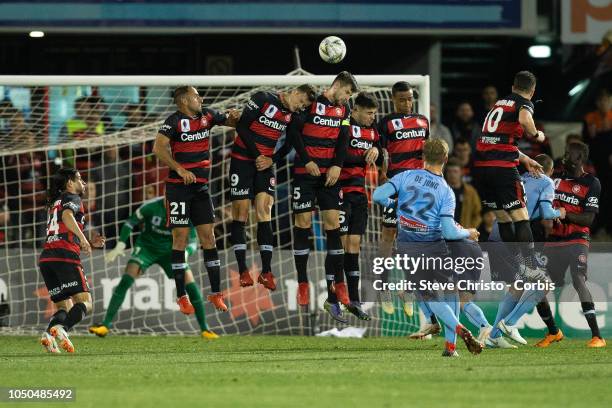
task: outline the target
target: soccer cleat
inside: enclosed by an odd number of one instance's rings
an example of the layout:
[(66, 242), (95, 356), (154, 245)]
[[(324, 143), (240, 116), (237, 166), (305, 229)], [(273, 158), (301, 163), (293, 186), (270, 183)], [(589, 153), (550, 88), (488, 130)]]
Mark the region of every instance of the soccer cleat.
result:
[(104, 337), (110, 332), (109, 328), (102, 324), (97, 324), (99, 325), (94, 325), (89, 327), (88, 329), (89, 333), (94, 334), (99, 337)]
[(350, 301), (346, 284), (345, 282), (339, 282), (334, 284), (334, 291), (339, 302), (346, 306), (349, 306), (351, 302)]
[(55, 340), (55, 338), (48, 333), (44, 332), (40, 340), (41, 345), (45, 348), (47, 352), (56, 354), (60, 352), (59, 348)]
[(559, 342), (564, 339), (564, 335), (560, 329), (557, 330), (559, 331), (555, 334), (547, 334), (544, 339), (541, 340), (535, 344), (535, 347), (544, 348), (545, 348), (549, 347), (552, 343), (557, 342)]
[(389, 291), (379, 291), (378, 294), (382, 309), (384, 313), (389, 314), (394, 314), (395, 310), (391, 294)]
[(519, 348), (515, 345), (511, 344), (502, 336), (501, 336), (497, 338), (491, 338), (490, 336), (485, 339), (485, 344), (487, 348), (513, 349)]
[(246, 287), (253, 286), (254, 282), (248, 270), (246, 270), (240, 274), (239, 281), (241, 287)]
[(445, 349), (442, 354), (443, 357), (459, 357), (459, 355), (456, 350), (452, 351)]
[(346, 305), (346, 309), (352, 314), (356, 316), (358, 319), (362, 320), (367, 321), (371, 320), (371, 317), (361, 309), (361, 302), (351, 301), (349, 305)]
[(177, 299), (177, 303), (179, 307), (180, 312), (186, 315), (189, 315), (194, 314), (195, 310), (189, 299), (187, 295), (184, 295)]
[(430, 323), (425, 325), (422, 329), (417, 332), (410, 334), (409, 337), (411, 339), (416, 339), (421, 340), (426, 339), (427, 336), (438, 335), (441, 331), (441, 327), (438, 323), (432, 324)]
[(297, 300), (299, 305), (303, 307), (308, 307), (308, 306), (310, 302), (310, 294), (309, 283), (307, 282), (300, 282), (298, 286)]
[(74, 353), (75, 349), (69, 338), (67, 333), (64, 328), (60, 325), (55, 325), (49, 331), (51, 335), (58, 343), (61, 348), (65, 351), (69, 353)]
[(456, 329), (456, 333), (461, 337), (470, 353), (475, 354), (480, 354), (483, 349), (483, 344), (479, 342), (472, 334), (468, 329), (463, 326), (459, 325)]
[(531, 281), (544, 281), (548, 280), (548, 277), (546, 272), (543, 268), (539, 267), (531, 268), (524, 265), (523, 264), (522, 272), (524, 277)]
[(399, 296), (402, 301), (403, 305), (403, 310), (407, 317), (412, 317), (414, 313), (413, 297), (411, 294), (407, 293), (403, 293)]
[(606, 342), (603, 338), (597, 337), (594, 336), (587, 344), (587, 347), (590, 348), (601, 348), (606, 347)]
[(201, 332), (201, 336), (203, 339), (210, 340), (218, 339), (220, 336), (210, 330), (205, 330)]
[(484, 343), (487, 337), (488, 337), (492, 330), (492, 327), (490, 326), (484, 326), (486, 327), (481, 327), (479, 330), (478, 341), (482, 343)]
[(518, 330), (515, 326), (507, 325), (503, 319), (498, 323), (498, 328), (508, 337), (512, 340), (520, 344), (525, 345), (528, 343), (520, 334)]
[(228, 311), (228, 307), (224, 304), (223, 294), (220, 292), (207, 296), (207, 300), (214, 305), (215, 308), (219, 311), (226, 312)]
[(348, 323), (348, 319), (344, 317), (339, 303), (330, 303), (327, 299), (324, 303), (324, 309), (329, 313), (332, 318), (338, 322), (345, 324)]
[(258, 282), (271, 291), (275, 291), (276, 289), (276, 284), (274, 275), (270, 272), (267, 272), (260, 274), (257, 280)]

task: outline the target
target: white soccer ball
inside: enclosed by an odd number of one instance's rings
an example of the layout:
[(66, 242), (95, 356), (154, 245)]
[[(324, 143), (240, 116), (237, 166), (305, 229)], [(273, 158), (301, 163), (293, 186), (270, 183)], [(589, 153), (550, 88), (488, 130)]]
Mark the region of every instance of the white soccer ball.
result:
[(338, 63), (343, 60), (346, 54), (346, 46), (343, 40), (336, 36), (328, 36), (322, 40), (319, 46), (319, 53), (321, 58), (326, 62), (332, 64)]

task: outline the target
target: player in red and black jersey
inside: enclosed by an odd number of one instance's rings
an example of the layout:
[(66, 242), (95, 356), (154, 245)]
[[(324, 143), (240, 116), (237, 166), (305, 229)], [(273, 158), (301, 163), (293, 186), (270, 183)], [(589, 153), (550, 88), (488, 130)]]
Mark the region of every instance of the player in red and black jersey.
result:
[(302, 85), (288, 92), (273, 93), (269, 92), (256, 92), (244, 107), (236, 128), (237, 134), (232, 148), (230, 170), (230, 195), (232, 202), (231, 240), (239, 269), (240, 277), (240, 285), (244, 287), (254, 285), (246, 263), (246, 244), (245, 225), (248, 217), (250, 200), (254, 200), (257, 223), (257, 240), (259, 247), (262, 265), (261, 273), (257, 280), (268, 289), (274, 291), (276, 287), (274, 276), (271, 270), (271, 263), (274, 237), (271, 222), (271, 212), (276, 181), (272, 166), (274, 153), (278, 140), (286, 130), (294, 112), (299, 112), (315, 100), (315, 88), (309, 85)]
[(57, 342), (66, 352), (74, 352), (74, 348), (66, 332), (79, 322), (92, 310), (92, 301), (89, 288), (80, 259), (81, 249), (87, 254), (91, 254), (91, 247), (102, 248), (106, 238), (98, 236), (90, 242), (83, 233), (85, 222), (84, 208), (81, 199), (86, 185), (78, 171), (72, 168), (62, 168), (54, 175), (48, 195), (48, 219), (46, 240), (39, 261), (39, 266), (49, 294), (57, 309), (41, 339), (41, 343), (49, 352), (58, 353)]
[(496, 102), (485, 118), (481, 135), (477, 143), (474, 165), (474, 182), (482, 200), (483, 206), (490, 208), (495, 212), (501, 237), (504, 242), (520, 242), (520, 258), (525, 264), (524, 274), (531, 276), (540, 276), (534, 254), (533, 245), (533, 236), (530, 225), (523, 185), (517, 167), (520, 161), (527, 169), (541, 173), (541, 166), (518, 150), (517, 142), (524, 134), (542, 143), (545, 139), (543, 132), (537, 130), (533, 120), (534, 106), (531, 100), (535, 92), (536, 78), (531, 72), (521, 71), (515, 75), (511, 94)]
[(185, 314), (194, 314), (194, 309), (189, 300), (185, 288), (185, 251), (188, 241), (190, 223), (195, 226), (203, 251), (205, 264), (208, 271), (212, 292), (207, 298), (218, 310), (227, 311), (220, 288), (220, 264), (214, 234), (214, 210), (209, 192), (208, 179), (211, 165), (210, 154), (210, 145), (211, 129), (218, 125), (234, 126), (239, 114), (236, 110), (224, 114), (208, 108), (202, 108), (202, 99), (195, 88), (191, 86), (181, 86), (174, 91), (174, 101), (178, 110), (167, 118), (158, 132), (153, 149), (159, 160), (171, 169), (166, 182), (166, 199), (168, 225), (173, 231), (172, 267), (174, 271), (179, 308)]
[[(425, 141), (430, 137), (429, 122), (425, 116), (413, 112), (414, 104), (414, 92), (410, 84), (404, 81), (398, 81), (391, 88), (394, 111), (379, 120), (379, 130), (382, 140), (382, 145), (388, 154), (388, 160), (383, 165), (383, 170), (380, 175), (380, 185), (384, 184), (390, 178), (406, 170), (423, 168), (422, 152)], [(385, 257), (390, 256), (397, 232), (397, 223), (395, 207), (384, 207), (383, 212), (383, 222), (380, 246), (380, 256)], [(394, 310), (389, 293), (378, 292), (382, 297), (382, 307), (385, 312), (392, 314)], [(383, 280), (388, 279), (384, 273)]]
[[(586, 284), (587, 276), (587, 263), (590, 238), (590, 228), (599, 209), (599, 203), (601, 188), (599, 180), (594, 176), (584, 171), (584, 167), (589, 155), (589, 150), (587, 145), (581, 142), (574, 142), (567, 145), (563, 163), (565, 171), (559, 178), (555, 179), (555, 195), (554, 206), (565, 210), (565, 218), (559, 222), (555, 223), (544, 248), (544, 254), (548, 262), (546, 266), (548, 274), (558, 287), (563, 285), (566, 272), (569, 267), (573, 285), (580, 298), (583, 313), (592, 332), (592, 339), (587, 343), (587, 347), (606, 347), (606, 342), (601, 336), (596, 318), (595, 308), (592, 296)], [(561, 341), (563, 334), (556, 326), (547, 300), (544, 298), (537, 306), (538, 312), (548, 326), (549, 334), (536, 345), (542, 347), (547, 347), (553, 342)]]
[(347, 309), (358, 318), (364, 320), (370, 320), (370, 318), (361, 308), (359, 292), (359, 283), (360, 277), (359, 258), (361, 239), (366, 230), (368, 217), (368, 199), (365, 188), (365, 180), (368, 167), (382, 164), (383, 153), (380, 144), (380, 137), (375, 126), (373, 126), (378, 108), (378, 103), (374, 95), (362, 91), (356, 96), (351, 114), (348, 149), (339, 180), (343, 197), (340, 215), (341, 234), (344, 251), (344, 268), (347, 282), (350, 304)]
[(309, 305), (309, 288), (307, 272), (307, 265), (309, 254), (309, 238), (314, 207), (318, 204), (327, 238), (326, 277), (328, 288), (328, 298), (324, 305), (334, 319), (345, 322), (338, 301), (344, 304), (350, 303), (343, 275), (343, 262), (344, 252), (340, 236), (339, 214), (341, 198), (341, 191), (338, 181), (347, 151), (350, 109), (347, 101), (357, 89), (357, 82), (351, 73), (344, 71), (337, 75), (330, 88), (326, 90), (300, 115), (295, 115), (288, 128), (287, 140), (296, 150), (293, 181), (292, 208), (295, 215), (294, 238), (294, 256), (298, 277), (298, 303), (303, 306)]

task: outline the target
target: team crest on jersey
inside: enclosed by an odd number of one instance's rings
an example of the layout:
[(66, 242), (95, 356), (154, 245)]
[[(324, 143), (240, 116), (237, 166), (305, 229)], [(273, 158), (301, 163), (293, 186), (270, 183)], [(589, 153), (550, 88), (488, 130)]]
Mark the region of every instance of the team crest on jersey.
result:
[(203, 116), (201, 119), (201, 125), (202, 127), (206, 127), (208, 126), (208, 122), (207, 118)]
[(342, 200), (343, 200), (343, 192), (340, 188), (339, 193), (339, 199)]
[(361, 128), (358, 126), (353, 125), (352, 127), (353, 135), (356, 138), (361, 138)]
[(576, 185), (572, 186), (572, 192), (576, 194), (580, 193), (581, 187), (580, 189), (580, 185)]
[(420, 127), (427, 127), (427, 121), (423, 119), (419, 118), (416, 119), (416, 124)]
[(189, 132), (190, 130), (190, 123), (188, 119), (181, 119), (181, 123), (180, 121), (181, 127), (181, 132)]
[(275, 115), (278, 110), (278, 108), (274, 105), (269, 105), (267, 109), (265, 110), (264, 115), (269, 118), (274, 118)]
[(285, 119), (284, 117), (285, 122), (289, 122), (291, 119), (291, 113), (289, 113), (285, 115)]
[(319, 115), (323, 115), (326, 113), (326, 109), (324, 104), (319, 102), (318, 102), (316, 106), (316, 113)]
[(403, 128), (403, 123), (401, 119), (393, 119), (392, 121), (392, 125), (395, 131), (396, 130), (402, 130)]
[(587, 256), (583, 254), (580, 254), (578, 257), (578, 261), (581, 263), (586, 264), (587, 262)]
[(336, 113), (339, 117), (342, 113), (342, 109), (338, 107), (337, 109), (336, 107)]
[(270, 186), (275, 187), (276, 183), (275, 177), (271, 177), (269, 181)]

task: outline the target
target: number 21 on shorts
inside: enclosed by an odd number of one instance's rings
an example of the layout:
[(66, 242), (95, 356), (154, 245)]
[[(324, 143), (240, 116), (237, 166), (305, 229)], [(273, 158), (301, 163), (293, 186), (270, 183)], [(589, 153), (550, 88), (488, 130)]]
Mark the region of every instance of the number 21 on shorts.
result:
[(170, 215), (186, 215), (186, 203), (184, 202), (169, 202), (170, 210)]

